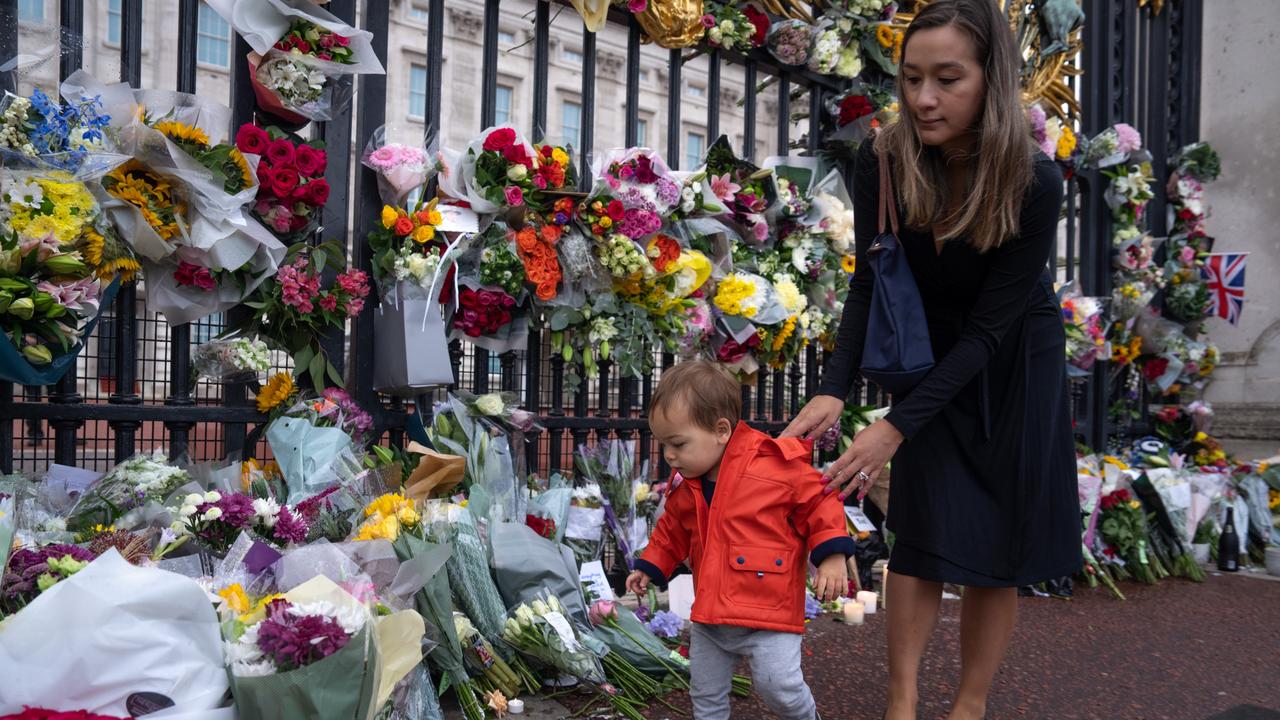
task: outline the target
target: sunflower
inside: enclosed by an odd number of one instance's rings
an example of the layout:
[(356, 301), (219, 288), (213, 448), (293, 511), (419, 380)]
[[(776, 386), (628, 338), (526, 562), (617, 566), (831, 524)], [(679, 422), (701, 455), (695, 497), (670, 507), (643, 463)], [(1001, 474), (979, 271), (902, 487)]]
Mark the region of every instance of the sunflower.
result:
[(291, 375), (286, 372), (274, 374), (266, 385), (259, 392), (256, 397), (258, 412), (267, 413), (286, 401), (294, 391), (294, 383)]
[(852, 254), (847, 254), (841, 257), (841, 267), (844, 272), (851, 274), (855, 272), (856, 268), (856, 256)]
[(181, 122), (169, 120), (155, 123), (152, 127), (177, 144), (185, 146), (193, 146), (198, 150), (208, 149), (210, 142), (208, 135), (201, 129)]
[(255, 181), (255, 177), (253, 171), (244, 155), (237, 149), (232, 148), (229, 153), (230, 160), (238, 170), (240, 174), (239, 182), (241, 183), (240, 188), (246, 188), (251, 187)]
[(876, 26), (876, 39), (880, 46), (886, 49), (892, 48), (895, 43), (895, 34), (893, 28), (888, 23), (883, 23)]

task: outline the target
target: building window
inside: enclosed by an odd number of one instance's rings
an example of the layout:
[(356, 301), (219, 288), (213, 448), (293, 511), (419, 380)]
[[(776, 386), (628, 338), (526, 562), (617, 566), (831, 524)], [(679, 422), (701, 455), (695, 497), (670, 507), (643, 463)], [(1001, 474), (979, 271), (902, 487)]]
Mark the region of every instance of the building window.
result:
[(121, 42), (122, 26), (122, 0), (110, 0), (108, 4), (107, 13), (107, 32), (106, 43), (113, 45), (119, 45)]
[(584, 61), (584, 57), (581, 51), (565, 48), (562, 53), (564, 61), (571, 64), (582, 65)]
[(562, 105), (562, 116), (563, 142), (576, 148), (581, 147), (580, 139), (581, 135), (582, 109), (580, 104), (565, 100)]
[(637, 132), (636, 136), (637, 142), (637, 146), (642, 147), (647, 147), (647, 120), (642, 118), (637, 120)]
[(500, 30), (498, 33), (498, 40), (500, 45), (514, 45), (516, 41), (516, 37), (514, 33), (507, 31)]
[(412, 20), (422, 23), (426, 23), (429, 19), (429, 15), (428, 11), (425, 7), (417, 5), (410, 5), (408, 9), (408, 17)]
[(705, 97), (706, 91), (704, 87), (697, 85), (689, 84), (686, 93), (689, 97), (696, 98), (701, 98)]
[(44, 0), (20, 0), (18, 8), (19, 21), (43, 22), (45, 17)]
[(705, 151), (705, 138), (701, 133), (689, 132), (686, 137), (686, 156), (685, 165), (686, 169), (694, 169), (699, 167), (703, 162), (703, 158)]
[(639, 70), (639, 82), (644, 83), (648, 83), (650, 79), (650, 73), (648, 69), (643, 68)]
[(230, 68), (231, 38), (231, 30), (229, 25), (220, 15), (204, 3), (199, 6), (197, 34), (197, 59), (199, 63), (224, 68)]
[(410, 69), (409, 108), (408, 114), (412, 117), (419, 118), (425, 118), (426, 114), (427, 82), (427, 69), (425, 65), (411, 64)]
[(511, 123), (511, 111), (513, 92), (513, 88), (508, 86), (498, 85), (497, 87), (495, 101), (495, 125), (506, 125)]

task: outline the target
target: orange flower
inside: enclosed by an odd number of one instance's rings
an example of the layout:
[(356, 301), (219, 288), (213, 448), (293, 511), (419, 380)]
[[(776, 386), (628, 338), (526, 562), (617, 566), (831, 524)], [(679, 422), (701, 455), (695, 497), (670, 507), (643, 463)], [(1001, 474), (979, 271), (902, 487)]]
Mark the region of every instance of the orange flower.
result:
[(525, 253), (529, 253), (538, 245), (539, 239), (536, 231), (531, 226), (527, 226), (516, 233), (516, 240), (518, 249)]
[(648, 254), (655, 269), (661, 272), (665, 272), (671, 263), (679, 257), (681, 250), (679, 243), (676, 239), (664, 234), (658, 234), (651, 240), (648, 250)]
[(414, 225), (411, 219), (406, 215), (401, 215), (395, 220), (394, 230), (397, 235), (402, 237), (410, 234), (414, 229)]
[(415, 213), (415, 216), (419, 225), (431, 225), (431, 213), (427, 210), (420, 210)]
[(539, 299), (544, 301), (548, 301), (555, 298), (557, 282), (538, 283), (536, 290), (536, 294)]
[(552, 244), (557, 243), (563, 232), (561, 227), (557, 225), (547, 225), (542, 230), (542, 236), (547, 243)]

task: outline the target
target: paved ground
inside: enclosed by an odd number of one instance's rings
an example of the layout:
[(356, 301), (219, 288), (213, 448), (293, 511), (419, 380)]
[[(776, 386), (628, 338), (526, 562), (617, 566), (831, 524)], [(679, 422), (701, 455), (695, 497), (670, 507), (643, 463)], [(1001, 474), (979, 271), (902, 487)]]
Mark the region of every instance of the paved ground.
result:
[[(1020, 620), (1009, 654), (992, 692), (990, 718), (1075, 718), (1201, 720), (1216, 716), (1224, 720), (1280, 720), (1280, 583), (1244, 576), (1211, 576), (1204, 585), (1170, 581), (1154, 587), (1125, 584), (1126, 603), (1086, 587), (1072, 600), (1022, 599)], [(805, 670), (825, 720), (878, 719), (884, 711), (886, 615), (877, 613), (864, 627), (850, 627), (825, 618), (813, 621), (806, 644)], [(944, 601), (943, 614), (923, 665), (921, 719), (943, 718), (958, 680), (958, 601)], [(749, 699), (734, 702), (734, 717), (741, 720), (773, 717), (757, 701)], [(675, 720), (680, 716), (661, 706), (647, 714), (651, 720)], [(678, 693), (669, 698), (673, 705), (688, 712), (688, 697)], [(567, 697), (560, 700), (573, 711), (584, 708), (583, 698)], [(568, 714), (551, 707), (532, 717), (555, 718)], [(1249, 713), (1238, 706), (1254, 706)]]

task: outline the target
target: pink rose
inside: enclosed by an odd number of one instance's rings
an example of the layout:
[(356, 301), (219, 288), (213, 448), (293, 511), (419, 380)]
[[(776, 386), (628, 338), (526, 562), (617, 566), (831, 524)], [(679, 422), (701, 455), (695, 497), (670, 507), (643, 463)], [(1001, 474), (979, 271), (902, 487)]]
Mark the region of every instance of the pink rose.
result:
[(593, 626), (597, 626), (602, 625), (611, 620), (616, 620), (617, 615), (616, 602), (605, 600), (600, 600), (592, 604), (589, 613), (589, 618)]
[(1196, 255), (1195, 248), (1188, 246), (1181, 249), (1181, 259), (1184, 265), (1189, 265), (1194, 262)]
[(520, 206), (524, 204), (523, 190), (516, 186), (507, 186), (504, 191), (506, 201), (509, 206), (516, 207)]
[(628, 10), (634, 14), (644, 13), (647, 9), (648, 0), (629, 0), (628, 5)]
[(709, 29), (716, 26), (716, 22), (715, 17), (709, 13), (702, 16), (701, 21), (703, 27)]

